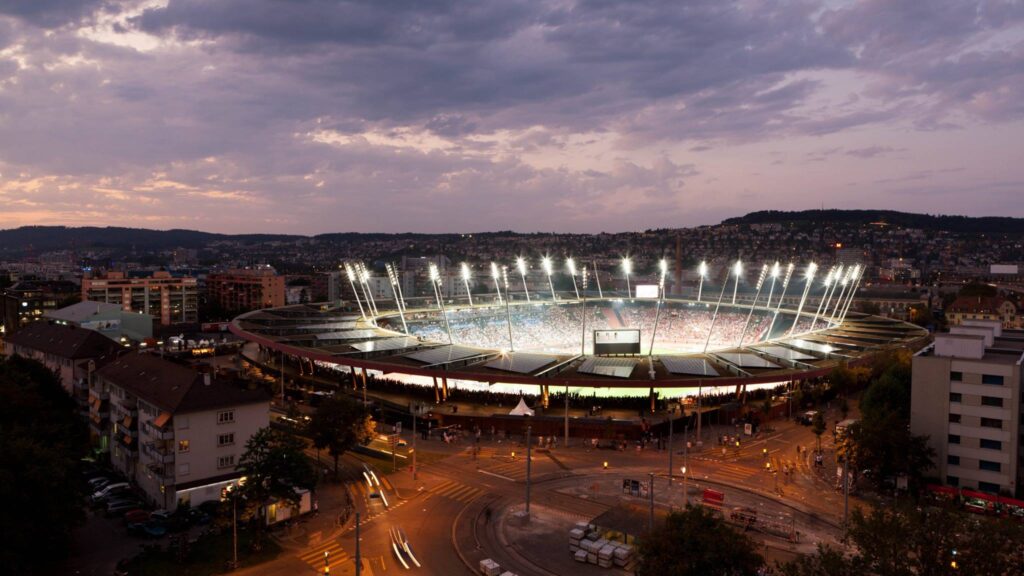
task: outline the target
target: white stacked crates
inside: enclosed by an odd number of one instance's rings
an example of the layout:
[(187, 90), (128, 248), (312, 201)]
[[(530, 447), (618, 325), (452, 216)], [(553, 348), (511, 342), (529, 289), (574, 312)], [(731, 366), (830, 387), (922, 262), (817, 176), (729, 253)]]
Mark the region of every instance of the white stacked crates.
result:
[(628, 571), (632, 570), (634, 566), (634, 547), (626, 544), (601, 538), (599, 533), (594, 526), (583, 522), (577, 522), (574, 528), (569, 531), (569, 550), (573, 555), (574, 560), (581, 563), (585, 562), (606, 568), (618, 567)]
[(484, 576), (499, 576), (501, 573), (500, 565), (496, 562), (488, 558), (480, 561), (479, 565), (480, 571)]

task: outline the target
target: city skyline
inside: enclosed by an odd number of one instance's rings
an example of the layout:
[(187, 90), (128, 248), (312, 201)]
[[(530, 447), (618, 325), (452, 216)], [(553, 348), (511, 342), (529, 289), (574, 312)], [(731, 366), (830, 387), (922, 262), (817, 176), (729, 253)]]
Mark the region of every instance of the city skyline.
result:
[(274, 2), (53, 1), (0, 6), (0, 200), (5, 206), (0, 228), (45, 224), (183, 228), (229, 233), (293, 233), (482, 230), (607, 232), (701, 225), (763, 209), (889, 209), (923, 213), (1024, 216), (1018, 199), (1024, 179), (1017, 144), (1024, 132), (1024, 7), (1014, 2), (971, 3), (807, 2), (768, 5), (718, 2), (597, 4), (593, 3), (379, 4), (312, 2), (281, 10)]

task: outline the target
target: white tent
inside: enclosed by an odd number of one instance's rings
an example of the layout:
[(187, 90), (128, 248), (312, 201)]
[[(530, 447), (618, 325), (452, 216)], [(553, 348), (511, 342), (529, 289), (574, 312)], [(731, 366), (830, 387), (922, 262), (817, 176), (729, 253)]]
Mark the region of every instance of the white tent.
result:
[(519, 403), (514, 409), (509, 412), (510, 415), (533, 416), (534, 414), (534, 410), (530, 409), (525, 402), (524, 398), (521, 397)]

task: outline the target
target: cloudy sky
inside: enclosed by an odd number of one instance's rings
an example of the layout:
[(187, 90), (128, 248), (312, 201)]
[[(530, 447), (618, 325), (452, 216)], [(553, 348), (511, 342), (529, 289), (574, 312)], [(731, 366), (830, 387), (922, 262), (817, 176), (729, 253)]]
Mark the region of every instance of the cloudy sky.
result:
[(121, 225), (234, 232), (423, 231), (615, 231), (705, 224), (758, 209), (881, 208), (923, 212), (1024, 216), (1024, 0), (698, 1), (516, 0), (0, 0), (0, 229), (30, 224)]

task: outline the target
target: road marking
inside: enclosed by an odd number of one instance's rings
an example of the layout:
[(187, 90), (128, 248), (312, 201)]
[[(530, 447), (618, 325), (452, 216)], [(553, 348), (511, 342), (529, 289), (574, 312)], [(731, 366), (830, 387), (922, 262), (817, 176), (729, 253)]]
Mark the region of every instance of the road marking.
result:
[(515, 479), (496, 473), (486, 470), (482, 469), (478, 469), (478, 472), (491, 476), (512, 482), (515, 482)]
[(298, 558), (308, 565), (317, 570), (322, 570), (325, 564), (324, 559), (324, 552), (329, 553), (328, 558), (329, 566), (332, 568), (339, 566), (347, 562), (351, 558), (336, 540), (328, 542), (296, 555)]

